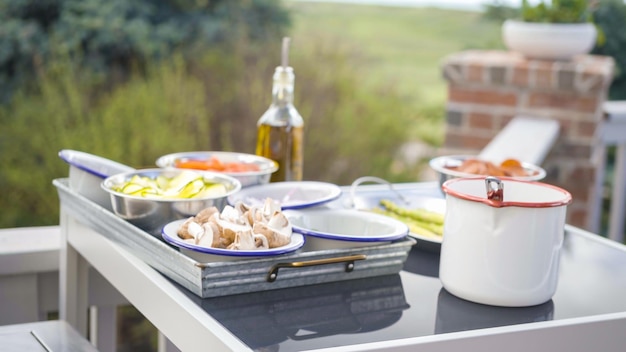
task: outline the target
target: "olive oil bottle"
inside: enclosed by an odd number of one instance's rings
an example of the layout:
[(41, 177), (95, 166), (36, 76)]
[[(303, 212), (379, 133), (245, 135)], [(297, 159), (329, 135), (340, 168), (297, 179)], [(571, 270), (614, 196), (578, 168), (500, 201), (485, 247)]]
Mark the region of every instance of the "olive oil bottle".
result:
[(257, 135), (256, 154), (273, 160), (278, 163), (279, 168), (271, 177), (271, 182), (288, 181), (301, 181), (303, 176), (303, 133), (304, 123), (301, 116), (293, 105), (294, 86), (295, 76), (292, 67), (288, 67), (288, 57), (289, 38), (283, 38), (281, 66), (276, 67), (273, 77), (272, 102), (267, 111), (262, 115), (257, 124)]

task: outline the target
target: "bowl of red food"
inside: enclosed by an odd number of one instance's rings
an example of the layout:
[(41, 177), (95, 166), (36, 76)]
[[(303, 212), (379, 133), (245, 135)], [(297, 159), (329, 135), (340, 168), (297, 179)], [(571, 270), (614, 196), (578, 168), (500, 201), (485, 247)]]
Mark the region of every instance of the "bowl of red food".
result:
[(168, 154), (160, 157), (156, 160), (156, 165), (161, 168), (194, 169), (222, 173), (235, 178), (241, 182), (242, 187), (246, 187), (269, 183), (271, 174), (278, 170), (278, 164), (270, 159), (252, 154), (222, 151), (193, 151)]
[(539, 181), (546, 177), (546, 172), (542, 167), (515, 159), (508, 159), (498, 162), (482, 159), (477, 156), (469, 155), (451, 155), (449, 156), (442, 156), (431, 159), (429, 163), (430, 167), (438, 173), (440, 186), (449, 179), (488, 176), (504, 177), (524, 181)]

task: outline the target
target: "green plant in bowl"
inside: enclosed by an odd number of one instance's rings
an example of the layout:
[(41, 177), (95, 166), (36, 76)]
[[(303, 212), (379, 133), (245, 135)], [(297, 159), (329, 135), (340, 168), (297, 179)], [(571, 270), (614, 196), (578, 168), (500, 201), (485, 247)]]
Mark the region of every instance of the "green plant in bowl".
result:
[(561, 23), (582, 23), (592, 21), (593, 2), (586, 0), (552, 0), (549, 4), (542, 0), (542, 1), (534, 5), (527, 0), (523, 0), (522, 4), (521, 15), (523, 21), (528, 22)]
[(529, 59), (552, 60), (562, 60), (567, 61), (573, 59), (576, 55), (585, 54), (591, 51), (598, 39), (603, 37), (598, 35), (598, 30), (592, 22), (591, 14), (594, 7), (586, 0), (552, 0), (549, 4), (543, 0), (534, 5), (529, 3), (528, 0), (522, 0), (521, 18), (517, 20), (506, 20), (503, 25), (503, 40), (506, 47), (521, 54)]

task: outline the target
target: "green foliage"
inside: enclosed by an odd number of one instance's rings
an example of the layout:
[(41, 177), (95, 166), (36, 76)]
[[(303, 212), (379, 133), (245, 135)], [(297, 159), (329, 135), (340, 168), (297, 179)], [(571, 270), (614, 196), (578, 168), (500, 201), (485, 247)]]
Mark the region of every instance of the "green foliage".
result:
[(148, 61), (167, 57), (175, 49), (192, 56), (196, 50), (220, 43), (232, 43), (243, 37), (256, 41), (265, 41), (279, 37), (289, 22), (288, 14), (280, 5), (279, 0), (214, 0), (210, 1), (172, 0), (0, 0), (0, 85), (3, 101), (8, 101), (11, 91), (32, 79), (34, 73), (46, 68), (47, 62), (59, 56), (71, 58), (78, 65), (100, 73), (109, 79), (123, 79), (133, 65), (142, 65)]
[(521, 11), (519, 8), (506, 5), (506, 4), (499, 0), (494, 0), (490, 2), (483, 5), (484, 10), (483, 12), (483, 16), (485, 19), (501, 23), (508, 19), (517, 18), (521, 17)]
[(591, 18), (591, 11), (588, 0), (551, 0), (550, 5), (543, 0), (535, 5), (530, 4), (527, 0), (523, 0), (521, 12), (522, 19), (527, 22), (565, 23), (580, 23), (589, 21)]
[(623, 27), (626, 23), (626, 5), (623, 1), (617, 0), (602, 0), (594, 14), (594, 22), (599, 29), (604, 35), (605, 39), (603, 45), (599, 45), (594, 48), (592, 52), (594, 54), (610, 56), (615, 60), (616, 67), (614, 80), (609, 92), (609, 98), (615, 100), (626, 100), (626, 32)]
[[(279, 45), (262, 48), (243, 42), (239, 45), (208, 49), (192, 61), (184, 61), (182, 54), (150, 65), (141, 73), (135, 73), (124, 83), (109, 91), (103, 91), (89, 70), (74, 67), (69, 60), (53, 62), (35, 87), (20, 90), (10, 104), (0, 109), (0, 151), (0, 162), (3, 166), (0, 185), (0, 208), (5, 209), (0, 216), (0, 227), (47, 225), (58, 223), (58, 197), (50, 181), (67, 175), (68, 166), (56, 155), (60, 149), (76, 149), (103, 156), (138, 168), (153, 167), (157, 157), (167, 153), (189, 150), (229, 150), (253, 153), (256, 133), (256, 123), (271, 101), (272, 72), (279, 61)], [(310, 42), (305, 46), (294, 46), (291, 63), (296, 73), (296, 105), (305, 119), (305, 178), (348, 184), (361, 175), (370, 174), (395, 179), (389, 171), (396, 148), (406, 140), (411, 116), (393, 91), (374, 91), (362, 85), (360, 77), (345, 53), (325, 47), (323, 42)]]
[[(542, 2), (534, 6), (526, 1), (523, 3), (525, 14), (529, 19), (533, 18), (537, 21), (556, 22), (553, 18), (563, 15), (562, 22), (574, 22), (573, 19), (580, 18), (588, 19), (595, 24), (598, 31), (598, 39), (591, 54), (610, 56), (615, 60), (616, 67), (614, 79), (609, 91), (609, 100), (626, 100), (626, 32), (623, 27), (626, 22), (626, 4), (621, 0), (603, 0), (590, 2), (581, 0), (562, 1), (552, 1), (552, 6), (550, 7)], [(518, 17), (499, 1), (495, 1), (487, 7), (485, 18), (498, 21)], [(566, 6), (570, 7), (570, 11), (555, 12), (556, 7), (562, 8)]]
[(123, 305), (117, 307), (118, 334), (117, 337), (118, 338), (116, 351), (121, 352), (154, 351), (158, 351), (158, 331), (133, 305)]
[[(188, 150), (225, 150), (253, 152), (256, 135), (256, 121), (269, 105), (271, 98), (271, 76), (280, 59), (280, 36), (275, 36), (270, 43), (234, 33), (235, 40), (204, 46), (200, 45), (177, 49), (176, 54), (159, 59), (149, 58), (128, 65), (131, 74), (112, 80), (95, 67), (74, 64), (80, 55), (60, 54), (50, 55), (45, 64), (37, 65), (38, 79), (30, 85), (21, 87), (10, 102), (0, 107), (0, 162), (3, 166), (0, 178), (1, 227), (48, 225), (58, 223), (58, 198), (51, 182), (54, 178), (67, 177), (68, 166), (56, 156), (62, 148), (81, 150), (137, 167), (152, 167), (156, 158), (162, 154)], [(296, 21), (302, 25), (293, 30), (290, 62), (296, 73), (296, 106), (305, 119), (305, 178), (324, 180), (346, 185), (362, 175), (374, 175), (398, 182), (416, 180), (424, 164), (397, 166), (397, 151), (406, 141), (421, 140), (440, 146), (443, 135), (442, 115), (446, 89), (438, 67), (439, 60), (449, 53), (473, 47), (481, 40), (499, 36), (494, 25), (480, 20), (480, 14), (428, 9), (405, 9), (297, 3)], [(195, 5), (196, 1), (179, 0), (171, 3), (183, 10)]]

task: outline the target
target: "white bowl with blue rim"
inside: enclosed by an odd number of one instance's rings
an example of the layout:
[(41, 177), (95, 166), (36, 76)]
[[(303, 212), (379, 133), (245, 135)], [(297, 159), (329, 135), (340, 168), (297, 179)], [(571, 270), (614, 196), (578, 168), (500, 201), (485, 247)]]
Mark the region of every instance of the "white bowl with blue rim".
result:
[(270, 198), (281, 205), (281, 210), (294, 209), (300, 209), (318, 206), (328, 203), (337, 199), (341, 196), (342, 192), (339, 186), (331, 183), (315, 181), (286, 181), (284, 182), (277, 182), (249, 187), (242, 190), (228, 197), (228, 204), (233, 205), (240, 201), (249, 206), (258, 205), (263, 205), (266, 199)]
[(109, 194), (101, 188), (102, 181), (108, 177), (114, 175), (134, 171), (135, 169), (129, 166), (95, 155), (75, 150), (63, 149), (58, 153), (59, 157), (69, 165), (69, 187), (81, 195), (89, 199), (97, 204), (110, 210), (112, 208)]
[(179, 219), (171, 222), (165, 225), (162, 230), (162, 238), (167, 242), (179, 248), (182, 253), (201, 263), (243, 260), (247, 259), (271, 257), (294, 252), (302, 247), (305, 243), (305, 239), (303, 235), (299, 233), (292, 233), (291, 240), (288, 244), (283, 246), (269, 249), (245, 250), (234, 250), (201, 246), (183, 240), (177, 235), (177, 231), (187, 219)]
[(310, 251), (368, 246), (386, 243), (405, 238), (410, 233), (407, 225), (393, 218), (370, 212), (351, 209), (312, 208), (297, 210), (285, 210), (284, 213), (291, 223), (294, 232), (306, 235), (306, 244), (303, 250)]

